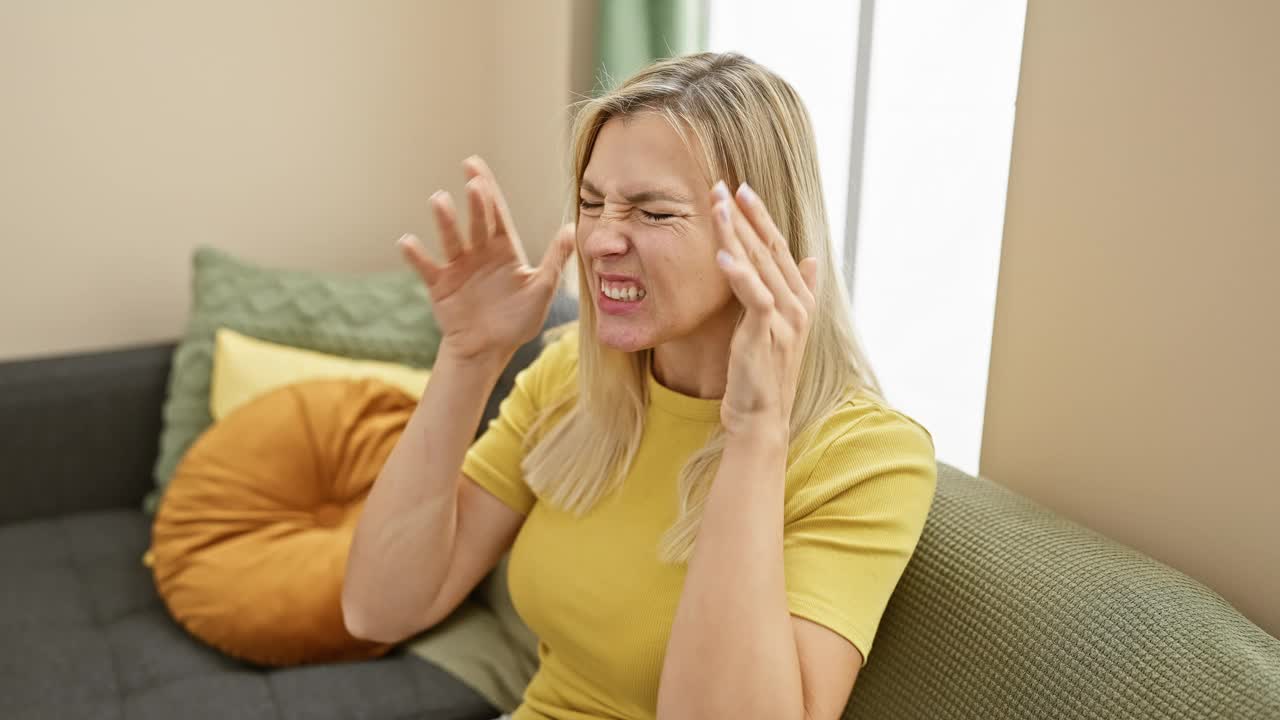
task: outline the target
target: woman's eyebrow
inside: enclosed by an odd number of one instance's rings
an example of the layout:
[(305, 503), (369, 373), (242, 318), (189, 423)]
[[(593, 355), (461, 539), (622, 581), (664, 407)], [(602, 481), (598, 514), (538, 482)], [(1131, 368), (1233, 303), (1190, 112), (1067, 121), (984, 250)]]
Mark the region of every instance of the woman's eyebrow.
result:
[[(691, 204), (691, 199), (684, 194), (676, 190), (668, 188), (658, 188), (638, 191), (627, 194), (623, 194), (623, 198), (630, 204), (640, 204), (657, 201), (666, 201), (685, 204)], [(581, 183), (583, 190), (593, 195), (601, 197), (605, 195), (588, 180), (584, 178)]]

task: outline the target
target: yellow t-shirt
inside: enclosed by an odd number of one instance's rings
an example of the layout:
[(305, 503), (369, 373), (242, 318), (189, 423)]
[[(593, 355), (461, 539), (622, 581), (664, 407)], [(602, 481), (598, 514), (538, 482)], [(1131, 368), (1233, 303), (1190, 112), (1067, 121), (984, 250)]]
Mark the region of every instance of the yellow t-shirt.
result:
[[(526, 518), (511, 549), (509, 583), (513, 605), (539, 639), (539, 666), (513, 719), (583, 720), (601, 718), (654, 718), (661, 669), (686, 570), (659, 562), (659, 540), (677, 516), (677, 474), (688, 457), (703, 445), (719, 419), (719, 401), (682, 396), (649, 378), (650, 401), (642, 443), (622, 487), (580, 518), (539, 501), (525, 482), (521, 468), (523, 438), (541, 408), (549, 405), (577, 371), (577, 331), (568, 332), (516, 377), (514, 389), (483, 436), (468, 450), (462, 469), (465, 475)], [(934, 491), (936, 471), (932, 438), (922, 426), (862, 392), (843, 403), (804, 447), (792, 447), (786, 479), (784, 562), (790, 612), (832, 629), (868, 655), (883, 610), (919, 538)]]

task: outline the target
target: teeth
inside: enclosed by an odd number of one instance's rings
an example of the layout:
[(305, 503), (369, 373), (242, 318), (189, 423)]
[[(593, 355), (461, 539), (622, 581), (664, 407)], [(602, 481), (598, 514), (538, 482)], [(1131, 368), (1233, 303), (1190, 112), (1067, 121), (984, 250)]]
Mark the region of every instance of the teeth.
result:
[(634, 302), (644, 298), (646, 294), (644, 290), (634, 286), (626, 286), (612, 285), (602, 280), (600, 285), (601, 291), (605, 296), (615, 300), (626, 302)]

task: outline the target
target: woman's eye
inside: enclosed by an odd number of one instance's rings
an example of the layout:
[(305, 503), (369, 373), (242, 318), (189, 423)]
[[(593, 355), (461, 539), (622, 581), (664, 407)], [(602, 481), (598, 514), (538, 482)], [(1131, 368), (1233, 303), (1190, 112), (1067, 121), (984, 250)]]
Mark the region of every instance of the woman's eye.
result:
[[(637, 208), (643, 217), (648, 221), (660, 223), (671, 219), (677, 217), (675, 214), (667, 213), (655, 213)], [(579, 203), (580, 210), (590, 214), (598, 213), (603, 207), (605, 203), (588, 200), (584, 198), (580, 198)]]

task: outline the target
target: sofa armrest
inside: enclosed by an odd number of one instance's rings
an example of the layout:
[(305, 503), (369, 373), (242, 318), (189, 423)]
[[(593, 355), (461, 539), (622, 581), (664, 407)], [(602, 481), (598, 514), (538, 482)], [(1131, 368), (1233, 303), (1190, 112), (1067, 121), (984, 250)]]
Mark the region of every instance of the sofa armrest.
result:
[(72, 512), (120, 507), (136, 508), (152, 484), (151, 469), (156, 457), (162, 406), (173, 347), (172, 343), (134, 348), (0, 363), (0, 524)]
[(987, 718), (1183, 720), (1187, 718), (1230, 718), (1234, 720), (1280, 719), (1280, 639), (1271, 637), (1207, 587), (1145, 555), (1078, 525), (990, 480), (970, 476), (939, 462), (937, 492), (922, 537), (883, 616), (869, 663), (859, 674), (845, 718), (960, 720)]

